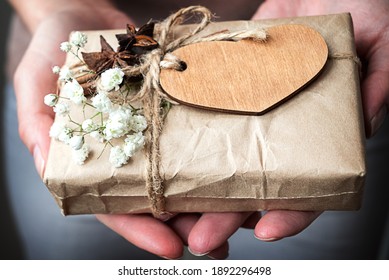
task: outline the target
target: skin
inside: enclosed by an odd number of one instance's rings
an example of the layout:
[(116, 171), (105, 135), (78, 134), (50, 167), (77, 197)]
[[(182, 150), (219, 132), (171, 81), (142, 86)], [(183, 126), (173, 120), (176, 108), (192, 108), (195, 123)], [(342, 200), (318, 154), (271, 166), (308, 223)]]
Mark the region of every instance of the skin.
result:
[[(44, 171), (49, 148), (48, 132), (54, 119), (52, 109), (39, 102), (47, 93), (55, 91), (56, 77), (51, 72), (52, 65), (60, 65), (64, 60), (64, 54), (57, 48), (61, 42), (66, 41), (70, 31), (75, 30), (123, 28), (126, 23), (132, 22), (128, 16), (120, 12), (107, 0), (59, 0), (55, 1), (41, 0), (9, 0), (33, 35), (31, 42), (14, 76), (14, 81), (18, 107), (19, 128), (20, 136), (34, 157), (37, 170), (42, 175)], [(228, 256), (228, 238), (242, 226), (252, 228), (256, 237), (264, 241), (273, 241), (297, 234), (310, 225), (321, 214), (314, 212), (282, 211), (269, 211), (262, 217), (257, 213), (211, 213), (179, 214), (172, 217), (166, 217), (166, 221), (157, 220), (148, 215), (97, 215), (97, 219), (133, 244), (156, 255), (170, 259), (181, 258), (184, 244), (188, 246), (191, 252), (196, 255), (207, 255), (213, 258), (222, 259)], [(254, 15), (254, 19), (265, 18), (336, 13), (350, 11), (354, 19), (358, 54), (365, 64), (365, 71), (361, 86), (365, 117), (366, 134), (369, 138), (376, 132), (385, 118), (389, 102), (389, 20), (387, 16), (389, 11), (389, 1), (379, 0), (373, 2), (366, 0), (328, 1), (301, 0), (291, 1), (269, 0), (262, 4)]]

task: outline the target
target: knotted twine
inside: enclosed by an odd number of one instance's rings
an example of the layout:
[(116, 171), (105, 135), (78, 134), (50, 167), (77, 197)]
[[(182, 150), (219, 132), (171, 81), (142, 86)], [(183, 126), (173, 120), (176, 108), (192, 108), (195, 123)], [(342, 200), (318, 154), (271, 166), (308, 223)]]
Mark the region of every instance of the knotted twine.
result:
[[(160, 218), (166, 213), (163, 180), (160, 173), (160, 151), (159, 140), (162, 132), (163, 122), (163, 116), (161, 113), (161, 101), (166, 100), (172, 103), (176, 103), (167, 97), (160, 85), (159, 80), (160, 72), (161, 68), (169, 68), (178, 70), (182, 70), (182, 61), (171, 53), (178, 48), (192, 44), (201, 42), (222, 41), (239, 41), (245, 39), (251, 39), (257, 41), (265, 41), (267, 37), (266, 31), (262, 28), (254, 28), (246, 30), (236, 31), (225, 30), (210, 35), (202, 36), (194, 36), (201, 31), (211, 22), (212, 16), (211, 12), (207, 8), (200, 6), (193, 6), (184, 8), (173, 14), (160, 23), (160, 30), (155, 39), (159, 44), (158, 48), (145, 55), (140, 65), (127, 67), (122, 69), (127, 76), (137, 76), (142, 74), (144, 78), (142, 88), (130, 101), (139, 100), (143, 102), (145, 116), (148, 121), (149, 127), (146, 132), (147, 146), (146, 144), (147, 166), (146, 187), (153, 215)], [(201, 20), (192, 31), (176, 39), (169, 38), (174, 27), (183, 24), (184, 20), (192, 16), (198, 16)], [(330, 59), (341, 60), (353, 60), (360, 68), (361, 64), (359, 58), (352, 54), (337, 53), (329, 56)]]
[[(161, 217), (166, 213), (163, 180), (160, 173), (160, 151), (159, 140), (162, 132), (163, 122), (163, 116), (161, 113), (161, 103), (164, 99), (172, 102), (166, 95), (160, 85), (159, 80), (160, 72), (161, 68), (172, 68), (178, 70), (182, 69), (182, 64), (180, 60), (171, 53), (176, 49), (191, 44), (201, 42), (220, 41), (224, 40), (237, 41), (244, 39), (250, 39), (258, 41), (264, 41), (267, 36), (265, 30), (260, 28), (231, 32), (227, 30), (201, 37), (195, 36), (201, 31), (211, 22), (212, 16), (211, 12), (207, 8), (200, 6), (193, 6), (184, 8), (173, 14), (160, 23), (160, 30), (155, 39), (160, 44), (158, 48), (145, 55), (140, 65), (128, 67), (122, 69), (127, 76), (135, 76), (142, 74), (144, 78), (142, 86), (140, 90), (130, 101), (139, 100), (143, 102), (144, 109), (144, 113), (149, 125), (146, 134), (147, 143), (146, 147), (147, 161), (146, 172), (147, 170), (146, 183), (146, 187), (151, 207), (152, 212), (155, 217)], [(182, 24), (186, 19), (196, 16), (201, 19), (192, 31), (176, 39), (169, 38), (174, 27)]]

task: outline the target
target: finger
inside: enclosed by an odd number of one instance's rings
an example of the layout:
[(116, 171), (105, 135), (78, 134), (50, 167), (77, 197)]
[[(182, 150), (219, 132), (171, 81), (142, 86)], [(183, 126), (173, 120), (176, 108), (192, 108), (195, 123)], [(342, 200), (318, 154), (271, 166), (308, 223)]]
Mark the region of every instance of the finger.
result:
[[(44, 95), (55, 91), (55, 84), (56, 77), (51, 72), (51, 68), (55, 65), (53, 60), (48, 53), (44, 52), (40, 44), (33, 40), (30, 45), (22, 61), (15, 74), (14, 83), (17, 100), (18, 109), (19, 131), (21, 138), (29, 150), (34, 156), (35, 161), (38, 172), (42, 175), (47, 157), (50, 143), (48, 132), (53, 121), (53, 110), (43, 103), (43, 99)], [(51, 44), (47, 41), (43, 40), (42, 44)]]
[(183, 244), (179, 236), (170, 228), (162, 222), (148, 215), (96, 215), (97, 219), (111, 229), (136, 246), (142, 249), (167, 259), (176, 259), (181, 257), (183, 252)]
[(364, 110), (366, 133), (367, 137), (370, 137), (374, 135), (383, 123), (386, 116), (389, 102), (389, 49), (385, 46), (378, 46), (370, 55), (369, 63), (366, 76), (362, 83), (362, 94)]
[(255, 237), (263, 241), (273, 241), (298, 234), (300, 232), (310, 225), (322, 212), (305, 211), (307, 212), (299, 211), (273, 210), (267, 212), (260, 220), (255, 228), (254, 233)]
[(286, 4), (275, 1), (266, 1), (262, 4), (261, 4), (252, 18), (253, 20), (264, 19), (283, 17), (289, 17), (296, 16), (298, 8), (298, 3), (294, 3), (293, 1), (290, 1)]
[(187, 246), (188, 244), (188, 238), (190, 233), (192, 229), (198, 221), (201, 216), (200, 214), (190, 213), (186, 214), (180, 214), (178, 215), (166, 222), (166, 224), (170, 226), (177, 234), (182, 240), (183, 244)]
[(223, 245), (233, 233), (235, 233), (248, 217), (250, 216), (251, 212), (241, 212), (237, 213), (204, 213), (191, 231), (188, 240), (188, 245), (190, 249), (194, 254), (201, 255), (207, 254)]
[[(56, 65), (62, 65), (65, 58), (65, 54), (59, 50), (59, 44), (67, 39), (70, 31), (75, 28), (102, 27), (117, 27), (120, 23), (123, 27), (126, 22), (130, 22), (127, 16), (119, 12), (111, 12), (107, 18), (109, 25), (105, 23), (95, 23), (96, 19), (88, 19), (88, 15), (84, 15), (80, 18), (72, 18), (76, 15), (71, 15), (71, 20), (68, 14), (62, 14), (63, 19), (55, 17), (51, 18), (37, 29), (31, 42), (14, 76), (14, 83), (18, 107), (19, 132), (21, 138), (29, 150), (34, 156), (35, 164), (38, 171), (41, 176), (43, 175), (50, 145), (49, 130), (52, 124), (54, 117), (53, 110), (43, 103), (44, 96), (49, 93), (56, 92), (56, 82), (57, 76), (51, 72), (52, 67)], [(111, 19), (114, 15), (115, 20)]]
[[(198, 214), (181, 214), (172, 219), (168, 221), (169, 226), (180, 236), (185, 245), (188, 245), (188, 239), (191, 231), (198, 221), (202, 215)], [(228, 243), (224, 242), (222, 245), (209, 252), (201, 253), (194, 252), (188, 247), (189, 252), (196, 256), (202, 256), (206, 255), (213, 259), (224, 259), (228, 257)]]

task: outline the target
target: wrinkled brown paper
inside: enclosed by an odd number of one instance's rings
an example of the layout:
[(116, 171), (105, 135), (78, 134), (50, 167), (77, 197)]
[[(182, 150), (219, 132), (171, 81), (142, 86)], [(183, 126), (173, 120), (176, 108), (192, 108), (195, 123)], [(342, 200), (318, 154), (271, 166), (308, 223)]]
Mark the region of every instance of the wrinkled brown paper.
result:
[[(270, 209), (311, 210), (354, 210), (360, 208), (365, 174), (365, 142), (359, 83), (359, 71), (357, 63), (352, 59), (335, 59), (330, 57), (340, 54), (356, 55), (351, 18), (349, 14), (257, 21), (224, 22), (211, 24), (204, 32), (209, 33), (224, 29), (237, 30), (251, 26), (267, 27), (287, 23), (298, 23), (310, 26), (322, 34), (328, 45), (330, 58), (320, 76), (296, 96), (262, 116), (246, 116), (211, 112), (182, 105), (172, 107), (165, 122), (161, 139), (161, 170), (165, 186), (166, 210), (170, 212), (247, 211)], [(133, 213), (150, 212), (150, 205), (145, 187), (146, 156), (139, 152), (126, 166), (116, 169), (108, 161), (109, 149), (98, 159), (102, 145), (89, 140), (93, 153), (83, 166), (76, 165), (71, 158), (70, 146), (52, 140), (44, 181), (65, 215), (96, 213)], [(114, 46), (116, 31), (88, 31), (89, 40), (86, 51), (96, 51), (100, 49), (98, 36), (102, 33)], [(180, 26), (176, 32), (184, 32), (187, 27)]]

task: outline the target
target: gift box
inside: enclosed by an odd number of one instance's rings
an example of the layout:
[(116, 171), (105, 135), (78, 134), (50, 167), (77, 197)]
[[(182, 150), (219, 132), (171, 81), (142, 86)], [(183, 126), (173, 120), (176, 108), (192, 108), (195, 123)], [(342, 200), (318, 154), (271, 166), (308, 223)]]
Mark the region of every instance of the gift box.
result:
[[(365, 141), (359, 82), (359, 67), (354, 42), (352, 19), (349, 14), (330, 15), (254, 21), (241, 21), (210, 23), (200, 34), (214, 34), (222, 30), (242, 30), (255, 27), (268, 28), (285, 24), (299, 24), (310, 27), (320, 33), (328, 47), (328, 58), (322, 71), (298, 93), (270, 110), (260, 115), (221, 112), (181, 104), (172, 106), (164, 120), (161, 134), (158, 140), (159, 149), (157, 157), (150, 157), (145, 150), (133, 156), (127, 165), (116, 169), (108, 162), (109, 153), (102, 150), (101, 143), (90, 143), (92, 154), (83, 166), (74, 163), (68, 146), (56, 140), (52, 140), (44, 179), (45, 183), (65, 215), (101, 213), (146, 213), (155, 212), (155, 204), (161, 203), (158, 212), (204, 212), (249, 211), (278, 209), (297, 210), (355, 210), (360, 208), (366, 171), (365, 162)], [(106, 30), (85, 32), (89, 37), (84, 51), (99, 51), (101, 34), (114, 47), (116, 43), (115, 35), (124, 31)], [(150, 162), (157, 165), (162, 188), (158, 188), (160, 201), (155, 202), (155, 195), (150, 194), (150, 186), (146, 186), (150, 176)], [(194, 27), (182, 25), (174, 29), (172, 37), (178, 37)], [(70, 65), (75, 60), (68, 57), (66, 64)], [(153, 33), (160, 32), (157, 24)], [(60, 122), (64, 119), (56, 118), (54, 122)], [(78, 113), (81, 117), (83, 112), (80, 108)]]

